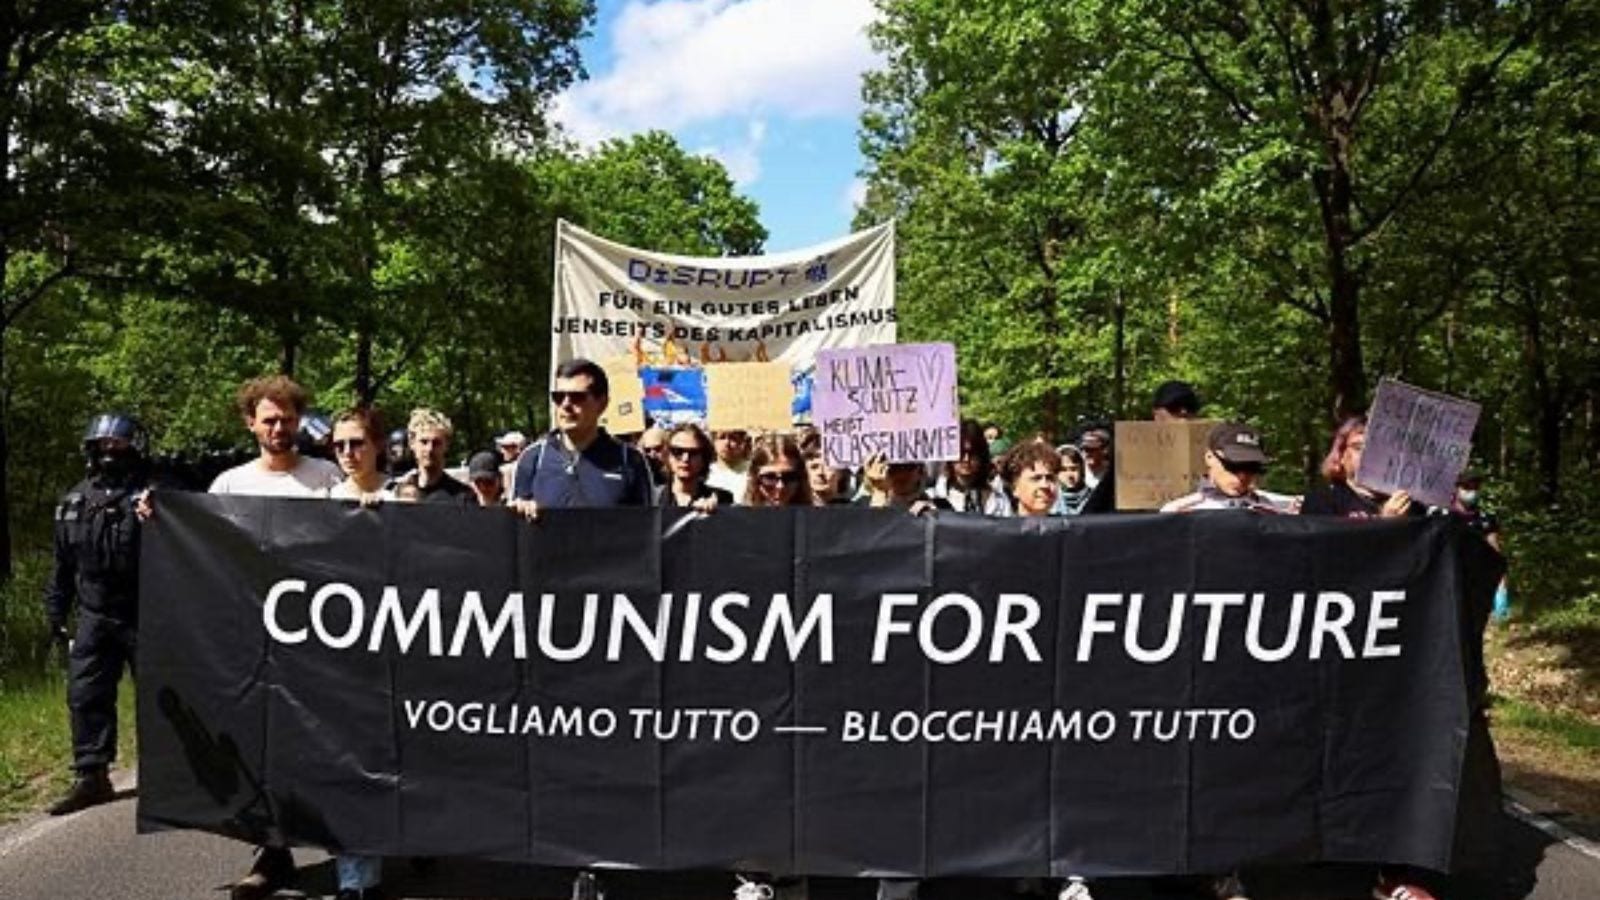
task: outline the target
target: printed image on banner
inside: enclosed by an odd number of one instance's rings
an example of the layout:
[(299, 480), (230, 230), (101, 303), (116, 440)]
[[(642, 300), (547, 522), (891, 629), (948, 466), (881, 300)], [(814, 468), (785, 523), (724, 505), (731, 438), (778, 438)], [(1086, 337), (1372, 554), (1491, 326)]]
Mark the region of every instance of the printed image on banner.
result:
[(552, 366), (576, 356), (598, 361), (631, 354), (640, 368), (697, 366), (711, 363), (783, 361), (795, 369), (806, 369), (823, 349), (895, 342), (894, 224), (890, 223), (824, 244), (785, 253), (750, 257), (691, 257), (667, 254), (620, 245), (564, 221), (558, 223), (551, 326)]
[(1466, 466), (1470, 455), (1471, 439), (1481, 410), (1478, 404), (1386, 378), (1380, 381), (1368, 419), (1365, 449), (1356, 477), (1357, 483), (1383, 494), (1406, 490), (1416, 501), (1436, 506), (1447, 506), (1454, 497), (1456, 479)]
[(960, 445), (955, 352), (952, 344), (891, 345), (824, 351), (818, 357), (812, 396), (814, 418), (822, 434), (825, 460), (831, 468), (857, 468), (876, 454), (884, 454), (889, 462), (922, 462), (955, 460), (959, 455)]
[(687, 368), (646, 367), (638, 371), (643, 384), (643, 408), (645, 416), (652, 424), (663, 427), (686, 423), (705, 424), (708, 408), (705, 373), (701, 368)]

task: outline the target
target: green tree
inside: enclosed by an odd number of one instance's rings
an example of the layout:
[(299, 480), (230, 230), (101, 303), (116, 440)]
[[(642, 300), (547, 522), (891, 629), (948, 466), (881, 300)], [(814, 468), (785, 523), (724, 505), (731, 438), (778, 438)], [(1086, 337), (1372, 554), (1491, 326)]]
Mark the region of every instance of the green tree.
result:
[(668, 133), (655, 131), (605, 142), (591, 152), (576, 152), (567, 147), (546, 154), (534, 164), (535, 177), (560, 215), (589, 230), (616, 241), (660, 251), (703, 256), (759, 254), (768, 235), (759, 222), (757, 206), (739, 194), (723, 166), (712, 158), (686, 153)]
[(1397, 222), (1438, 193), (1461, 190), (1474, 162), (1473, 148), (1493, 124), (1486, 111), (1504, 99), (1522, 69), (1513, 63), (1558, 14), (1561, 4), (1538, 0), (1493, 4), (1440, 4), (1382, 0), (1349, 3), (1279, 2), (1250, 6), (1208, 1), (1145, 0), (1104, 5), (1105, 39), (1126, 48), (1110, 86), (1123, 95), (1125, 148), (1150, 172), (1169, 173), (1157, 183), (1177, 201), (1196, 205), (1183, 226), (1272, 276), (1270, 300), (1308, 314), (1324, 332), (1330, 405), (1338, 416), (1363, 408), (1369, 376), (1362, 338), (1362, 291), (1373, 281), (1380, 246)]
[(1106, 58), (1080, 3), (948, 4), (922, 0), (881, 0), (872, 38), (887, 64), (866, 78), (862, 139), (869, 181), (864, 220), (899, 219), (901, 317), (909, 337), (956, 336), (963, 352), (963, 383), (984, 413), (1017, 422), (1035, 409), (1047, 434), (1061, 431), (1067, 395), (1102, 398), (1094, 376), (1102, 367), (1078, 364), (1102, 334), (1114, 336), (1128, 299), (1102, 276), (1115, 253), (1089, 242), (1111, 185), (1108, 172), (1094, 162), (1095, 107), (1091, 89)]
[[(576, 43), (594, 9), (588, 0), (494, 0), (466, 5), (451, 0), (342, 0), (327, 31), (323, 73), (329, 82), (324, 100), (333, 122), (329, 152), (340, 192), (336, 215), (347, 249), (340, 263), (348, 293), (341, 307), (343, 323), (355, 333), (354, 394), (359, 402), (372, 402), (380, 387), (375, 346), (398, 322), (423, 320), (412, 307), (442, 296), (435, 286), (406, 276), (404, 259), (389, 258), (384, 247), (406, 232), (414, 212), (409, 202), (435, 186), (510, 151), (532, 152), (546, 136), (545, 111), (550, 98), (580, 73)], [(404, 340), (390, 341), (392, 358), (405, 358)]]
[[(0, 402), (8, 413), (18, 409), (14, 394), (29, 389), (12, 380), (19, 372), (7, 355), (15, 350), (18, 324), (43, 300), (75, 279), (109, 272), (136, 253), (127, 239), (160, 213), (157, 142), (151, 139), (152, 110), (147, 106), (107, 103), (107, 85), (123, 74), (147, 72), (151, 57), (129, 7), (109, 0), (6, 0), (0, 4), (0, 274), (0, 369), (7, 377)], [(0, 418), (0, 578), (9, 578), (12, 571), (10, 477), (11, 434), (18, 419)]]

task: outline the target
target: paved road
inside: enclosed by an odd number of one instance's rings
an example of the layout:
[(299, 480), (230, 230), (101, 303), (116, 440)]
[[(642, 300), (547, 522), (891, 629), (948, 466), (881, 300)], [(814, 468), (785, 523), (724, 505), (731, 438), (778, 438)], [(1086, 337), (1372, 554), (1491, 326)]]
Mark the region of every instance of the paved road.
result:
[[(251, 852), (239, 843), (190, 831), (140, 836), (134, 834), (134, 801), (127, 790), (119, 801), (63, 819), (32, 818), (0, 829), (0, 900), (186, 900), (215, 900), (226, 896), (225, 886), (248, 867)], [(1459, 879), (1440, 890), (1441, 900), (1595, 900), (1600, 897), (1600, 849), (1579, 839), (1571, 845), (1520, 820), (1507, 818), (1507, 858), (1494, 874)], [(567, 872), (446, 860), (424, 875), (403, 862), (390, 862), (388, 884), (391, 896), (413, 898), (525, 898), (529, 900), (567, 900), (569, 882)], [(1304, 870), (1260, 873), (1254, 882), (1253, 900), (1359, 900), (1368, 896), (1370, 872), (1325, 867), (1309, 873)], [(651, 876), (618, 873), (605, 878), (609, 900), (728, 900), (732, 881), (725, 876)], [(334, 891), (332, 867), (323, 854), (300, 853), (301, 877), (297, 890), (283, 896), (330, 897)], [(951, 881), (925, 886), (923, 900), (985, 900), (1007, 896), (1007, 884)], [(872, 900), (871, 881), (814, 880), (808, 893), (819, 900)], [(1096, 900), (1181, 900), (1185, 893), (1155, 893), (1138, 884), (1096, 886)]]

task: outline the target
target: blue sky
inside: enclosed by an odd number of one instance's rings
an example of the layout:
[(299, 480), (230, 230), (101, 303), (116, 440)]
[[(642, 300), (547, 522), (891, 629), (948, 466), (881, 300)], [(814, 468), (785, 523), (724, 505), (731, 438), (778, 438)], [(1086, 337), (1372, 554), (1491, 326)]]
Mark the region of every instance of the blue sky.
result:
[(655, 128), (672, 132), (687, 151), (715, 156), (726, 166), (741, 191), (759, 203), (761, 219), (769, 231), (768, 251), (790, 250), (825, 241), (848, 231), (855, 201), (859, 199), (861, 159), (856, 139), (861, 73), (876, 63), (863, 30), (874, 14), (870, 0), (599, 0), (593, 34), (581, 46), (589, 78), (558, 97), (554, 114), (571, 136), (586, 145)]

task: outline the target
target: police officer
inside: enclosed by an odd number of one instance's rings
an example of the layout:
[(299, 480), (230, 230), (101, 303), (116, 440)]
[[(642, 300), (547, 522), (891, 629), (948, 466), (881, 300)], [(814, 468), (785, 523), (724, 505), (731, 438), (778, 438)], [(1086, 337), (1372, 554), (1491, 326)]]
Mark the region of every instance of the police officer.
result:
[(54, 570), (45, 590), (46, 613), (54, 641), (68, 644), (67, 621), (75, 600), (78, 608), (75, 638), (70, 642), (68, 696), (76, 777), (70, 792), (50, 809), (51, 815), (63, 815), (111, 800), (114, 793), (106, 772), (116, 753), (116, 693), (124, 665), (132, 672), (135, 661), (140, 524), (134, 506), (147, 487), (146, 435), (137, 421), (123, 414), (102, 414), (91, 420), (82, 440), (89, 474), (62, 497), (54, 515)]

